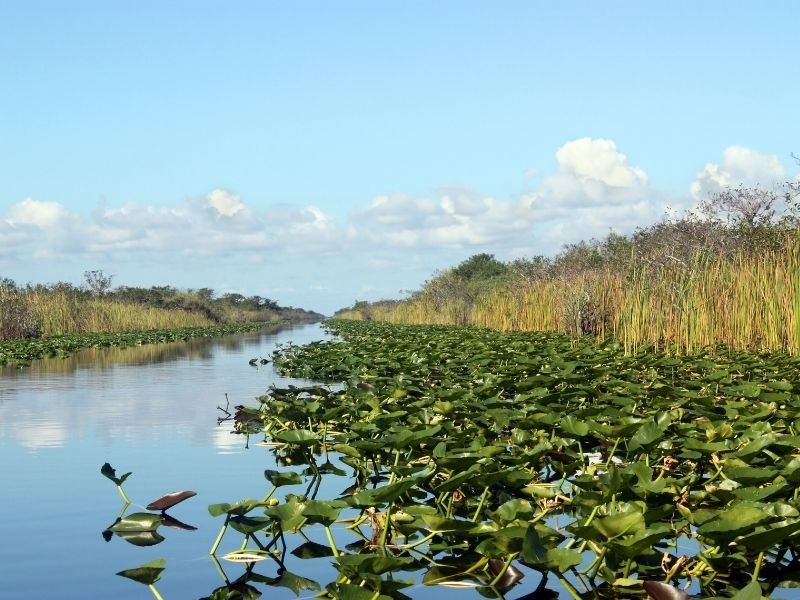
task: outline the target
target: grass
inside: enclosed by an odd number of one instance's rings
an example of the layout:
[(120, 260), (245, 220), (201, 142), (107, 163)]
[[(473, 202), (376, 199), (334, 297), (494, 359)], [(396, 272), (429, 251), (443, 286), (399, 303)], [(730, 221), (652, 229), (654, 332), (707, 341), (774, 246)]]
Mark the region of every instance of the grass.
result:
[(510, 280), (480, 291), (475, 295), (453, 293), (442, 296), (422, 290), (403, 302), (378, 304), (367, 308), (339, 313), (338, 317), (348, 319), (369, 319), (400, 324), (427, 324), (471, 325), (506, 331), (553, 331), (571, 334), (590, 334), (600, 339), (613, 335), (632, 353), (647, 348), (664, 351), (687, 353), (718, 345), (754, 351), (781, 351), (800, 355), (800, 238), (794, 238), (785, 251), (707, 259), (695, 258), (689, 265), (655, 266), (634, 263), (625, 274), (609, 270), (585, 271), (574, 275), (528, 281)]
[(63, 335), (71, 333), (128, 331), (209, 326), (214, 324), (203, 315), (180, 310), (170, 310), (112, 301), (101, 299), (81, 299), (60, 293), (51, 294), (32, 294), (25, 298), (39, 325), (41, 336)]
[(233, 323), (277, 321), (283, 320), (277, 311), (233, 308), (220, 312), (220, 320), (213, 320), (203, 312), (180, 308), (164, 308), (106, 298), (87, 298), (64, 292), (7, 291), (0, 290), (0, 340), (7, 340), (34, 337), (45, 337), (88, 332), (117, 332), (214, 326), (220, 323)]

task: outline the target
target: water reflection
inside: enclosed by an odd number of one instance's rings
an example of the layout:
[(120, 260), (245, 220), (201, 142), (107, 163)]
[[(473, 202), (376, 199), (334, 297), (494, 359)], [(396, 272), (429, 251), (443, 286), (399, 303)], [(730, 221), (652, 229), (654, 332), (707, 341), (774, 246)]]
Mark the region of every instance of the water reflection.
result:
[(299, 328), (267, 331), (218, 338), (124, 348), (88, 348), (67, 358), (53, 358), (34, 361), (29, 368), (0, 368), (0, 403), (4, 416), (0, 423), (0, 444), (11, 442), (34, 452), (63, 447), (75, 439), (93, 437), (106, 446), (123, 440), (135, 445), (156, 442), (172, 436), (183, 438), (193, 445), (212, 445), (224, 453), (242, 452), (241, 438), (230, 434), (231, 427), (210, 428), (218, 414), (217, 406), (252, 403), (276, 378), (271, 365), (248, 366), (249, 359), (269, 356), (275, 345), (288, 339), (319, 338), (321, 333), (318, 325)]
[[(16, 378), (28, 379), (59, 374), (70, 374), (82, 369), (108, 369), (123, 365), (148, 365), (186, 359), (213, 359), (213, 351), (218, 348), (234, 352), (239, 352), (246, 348), (258, 347), (268, 338), (287, 330), (291, 331), (292, 327), (276, 327), (261, 331), (217, 338), (196, 338), (188, 341), (159, 344), (148, 344), (124, 348), (109, 347), (84, 349), (65, 358), (47, 358), (33, 361), (30, 366), (22, 367), (6, 366), (0, 368), (0, 379), (6, 380)], [(3, 396), (3, 387), (0, 387), (0, 400)]]

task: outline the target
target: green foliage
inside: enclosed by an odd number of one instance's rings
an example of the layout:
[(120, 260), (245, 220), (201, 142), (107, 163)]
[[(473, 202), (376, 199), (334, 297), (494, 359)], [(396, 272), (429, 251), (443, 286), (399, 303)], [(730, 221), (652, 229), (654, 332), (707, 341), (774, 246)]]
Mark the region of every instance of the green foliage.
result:
[[(260, 399), (265, 443), (275, 449), (277, 461), (306, 466), (307, 495), (288, 495), (285, 502), (248, 500), (208, 507), (249, 540), (270, 533), (275, 544), (297, 532), (302, 543), (293, 554), (302, 560), (330, 556), (340, 578), (326, 587), (333, 593), (395, 598), (408, 582), (401, 573), (420, 570), (423, 583), (504, 588), (518, 583), (520, 577), (499, 577), (514, 560), (559, 579), (565, 588), (587, 586), (587, 596), (626, 597), (645, 588), (652, 597), (687, 598), (678, 587), (696, 587), (702, 597), (747, 597), (778, 586), (793, 571), (800, 546), (800, 518), (795, 489), (800, 480), (798, 360), (788, 356), (737, 352), (676, 358), (654, 352), (624, 356), (619, 347), (551, 333), (505, 333), (471, 328), (398, 326), (337, 320), (327, 323), (336, 340), (280, 347), (273, 355), (274, 366), (285, 376), (308, 377), (340, 385), (272, 388)], [(296, 472), (266, 471), (272, 486), (302, 483)], [(337, 497), (319, 498), (316, 492), (342, 489), (336, 480), (348, 476), (333, 463), (349, 466), (351, 485)], [(328, 545), (311, 540), (314, 529), (324, 529)], [(349, 526), (334, 536), (330, 529), (346, 521)], [(345, 546), (347, 534), (358, 538)]]
[[(755, 350), (786, 350), (800, 353), (800, 330), (787, 332), (786, 324), (800, 322), (800, 287), (797, 282), (800, 215), (798, 184), (774, 190), (741, 187), (723, 190), (680, 218), (665, 218), (626, 237), (611, 231), (606, 237), (567, 245), (555, 256), (535, 256), (504, 263), (487, 253), (474, 255), (455, 267), (437, 273), (402, 302), (361, 303), (336, 315), (343, 318), (401, 323), (474, 325), (502, 329), (555, 330), (575, 335), (591, 335), (598, 339), (613, 334), (632, 350), (647, 344), (660, 348), (667, 346), (682, 352), (721, 343)], [(751, 307), (762, 308), (755, 315)]]
[(453, 274), (459, 278), (467, 281), (486, 280), (501, 277), (508, 272), (508, 266), (495, 258), (492, 254), (481, 253), (472, 256), (461, 263), (453, 269)]
[(162, 343), (176, 341), (183, 341), (199, 337), (212, 337), (261, 329), (269, 325), (264, 323), (219, 325), (210, 327), (195, 327), (165, 330), (113, 333), (95, 333), (75, 334), (36, 339), (15, 340), (0, 342), (0, 365), (25, 365), (36, 359), (59, 356), (63, 357), (83, 348), (100, 347), (124, 347), (154, 343)]

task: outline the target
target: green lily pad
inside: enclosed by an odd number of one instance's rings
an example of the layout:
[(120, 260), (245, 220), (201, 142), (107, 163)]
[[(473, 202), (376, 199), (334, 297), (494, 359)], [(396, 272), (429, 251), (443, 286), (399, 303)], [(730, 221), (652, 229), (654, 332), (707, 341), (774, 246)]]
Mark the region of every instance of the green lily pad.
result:
[(166, 566), (166, 561), (163, 559), (158, 559), (148, 562), (136, 568), (124, 570), (116, 573), (117, 575), (128, 578), (146, 585), (152, 585), (159, 580)]

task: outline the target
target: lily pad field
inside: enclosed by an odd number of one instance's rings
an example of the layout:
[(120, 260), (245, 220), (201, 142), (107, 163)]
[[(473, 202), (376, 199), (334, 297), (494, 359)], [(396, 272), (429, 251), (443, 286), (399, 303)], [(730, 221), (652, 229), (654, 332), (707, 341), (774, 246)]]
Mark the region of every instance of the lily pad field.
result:
[[(438, 326), (403, 326), (340, 320), (327, 323), (335, 338), (303, 345), (282, 344), (271, 357), (280, 374), (337, 385), (273, 387), (254, 405), (237, 407), (235, 426), (254, 444), (270, 447), (280, 468), (265, 470), (267, 495), (260, 498), (233, 498), (207, 508), (219, 521), (220, 533), (210, 553), (217, 554), (222, 539), (241, 539), (240, 548), (227, 559), (283, 561), (288, 551), (294, 558), (329, 561), (329, 581), (314, 581), (293, 575), (280, 585), (348, 600), (415, 597), (419, 584), (460, 588), (465, 597), (585, 598), (794, 597), (800, 578), (798, 483), (800, 479), (800, 361), (792, 356), (725, 351), (678, 357), (649, 352), (627, 355), (612, 341), (604, 344), (548, 333), (502, 333), (481, 329)], [(259, 583), (274, 583), (248, 569), (239, 582), (241, 595), (215, 595), (242, 598)]]

